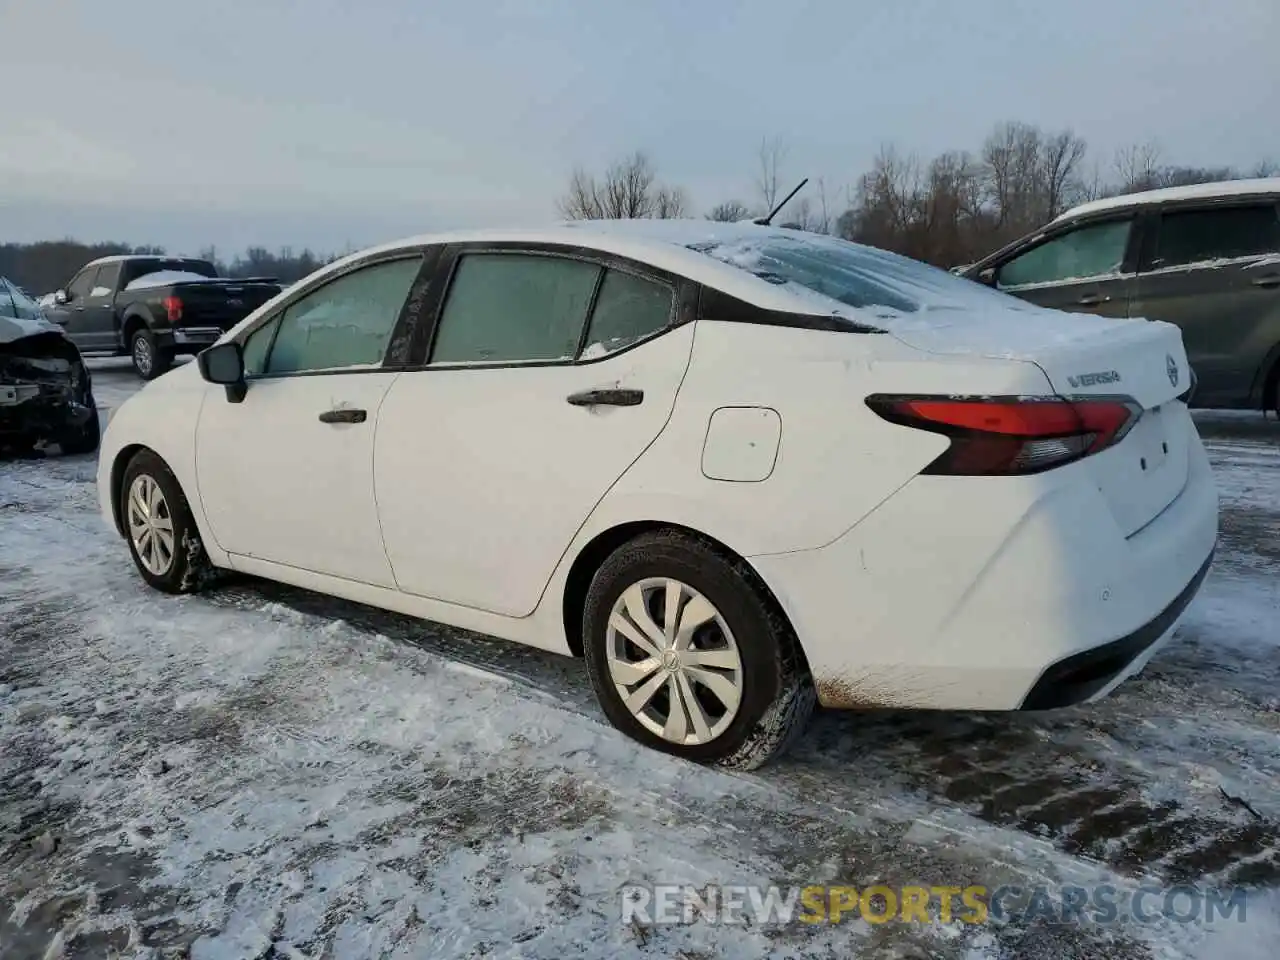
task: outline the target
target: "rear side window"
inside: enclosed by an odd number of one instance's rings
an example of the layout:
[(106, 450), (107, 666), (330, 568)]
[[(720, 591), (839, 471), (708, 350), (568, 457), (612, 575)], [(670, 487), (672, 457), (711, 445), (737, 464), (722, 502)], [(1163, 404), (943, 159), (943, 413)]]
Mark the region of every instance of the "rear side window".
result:
[(674, 308), (674, 294), (671, 287), (655, 281), (615, 270), (608, 270), (601, 285), (591, 317), (585, 345), (580, 359), (589, 360), (621, 350), (664, 329), (671, 321)]
[(431, 363), (482, 363), (572, 360), (577, 351), (601, 267), (587, 262), (551, 256), (511, 254), (467, 254), (460, 258), (440, 317), (430, 359)]
[(1280, 252), (1280, 215), (1276, 203), (1165, 213), (1160, 219), (1154, 256), (1149, 266), (1154, 269)]
[(410, 288), (420, 268), (420, 257), (366, 266), (337, 279), (306, 295), (286, 308), (266, 363), (266, 374), (276, 375), (341, 368), (380, 365)]
[(1132, 224), (1131, 219), (1083, 226), (1046, 242), (1013, 258), (1001, 267), (997, 275), (998, 286), (1004, 288), (1096, 278), (1118, 274), (1123, 263)]

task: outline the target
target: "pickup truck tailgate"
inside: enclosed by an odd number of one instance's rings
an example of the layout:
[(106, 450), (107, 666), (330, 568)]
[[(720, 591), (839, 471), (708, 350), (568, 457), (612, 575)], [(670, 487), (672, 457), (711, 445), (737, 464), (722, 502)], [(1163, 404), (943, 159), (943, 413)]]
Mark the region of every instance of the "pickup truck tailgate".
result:
[(279, 285), (258, 282), (242, 283), (219, 281), (174, 284), (172, 296), (181, 302), (181, 315), (173, 324), (177, 327), (217, 327), (224, 330), (229, 329), (254, 310), (279, 292)]

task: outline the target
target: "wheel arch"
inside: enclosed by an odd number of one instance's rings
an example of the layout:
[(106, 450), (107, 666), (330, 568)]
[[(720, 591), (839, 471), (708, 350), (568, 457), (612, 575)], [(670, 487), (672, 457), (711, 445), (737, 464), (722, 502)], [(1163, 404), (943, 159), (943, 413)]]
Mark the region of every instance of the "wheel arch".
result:
[(122, 538), (126, 536), (120, 509), (120, 501), (123, 490), (124, 475), (128, 465), (139, 452), (146, 451), (164, 460), (158, 452), (144, 444), (136, 443), (124, 446), (116, 453), (112, 461), (110, 476), (110, 502), (114, 524), (117, 531)]
[(127, 347), (129, 338), (139, 327), (151, 329), (153, 325), (152, 319), (148, 311), (139, 307), (131, 307), (121, 316), (119, 328), (123, 345)]
[[(794, 625), (780, 601), (756, 569), (742, 556), (720, 540), (701, 531), (683, 524), (667, 521), (644, 520), (619, 523), (596, 534), (575, 557), (567, 574), (562, 595), (562, 620), (567, 644), (572, 655), (579, 658), (584, 657), (583, 624), (586, 598), (592, 579), (609, 556), (623, 545), (641, 535), (661, 531), (668, 531), (682, 534), (698, 540), (733, 564), (795, 637)], [(803, 644), (797, 635), (796, 648), (804, 658)]]

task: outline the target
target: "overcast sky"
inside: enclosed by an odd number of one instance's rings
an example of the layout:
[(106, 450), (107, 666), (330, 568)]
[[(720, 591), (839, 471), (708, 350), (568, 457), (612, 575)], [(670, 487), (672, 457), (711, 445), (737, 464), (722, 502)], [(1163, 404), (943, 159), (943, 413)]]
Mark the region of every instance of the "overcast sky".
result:
[(228, 254), (253, 243), (335, 250), (453, 226), (546, 222), (575, 164), (596, 168), (638, 147), (651, 154), (663, 179), (688, 189), (698, 214), (725, 198), (752, 201), (753, 156), (763, 135), (788, 141), (785, 179), (824, 175), (829, 185), (854, 181), (884, 141), (928, 155), (949, 148), (977, 148), (995, 121), (1017, 119), (1078, 132), (1105, 162), (1121, 144), (1155, 139), (1171, 163), (1247, 166), (1280, 155), (1280, 0), (770, 0), (227, 0), (0, 0), (0, 242), (63, 237), (165, 244), (172, 252), (193, 252), (211, 241)]

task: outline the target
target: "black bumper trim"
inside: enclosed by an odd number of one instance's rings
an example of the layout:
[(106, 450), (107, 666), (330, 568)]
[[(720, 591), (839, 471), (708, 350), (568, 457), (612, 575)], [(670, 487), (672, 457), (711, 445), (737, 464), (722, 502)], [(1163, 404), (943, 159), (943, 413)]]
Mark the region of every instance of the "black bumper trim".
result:
[(1125, 637), (1070, 656), (1053, 664), (1046, 669), (1024, 699), (1020, 709), (1026, 711), (1054, 709), (1080, 703), (1103, 688), (1162, 637), (1195, 597), (1210, 569), (1216, 551), (1212, 551), (1188, 584), (1169, 605), (1153, 619)]

